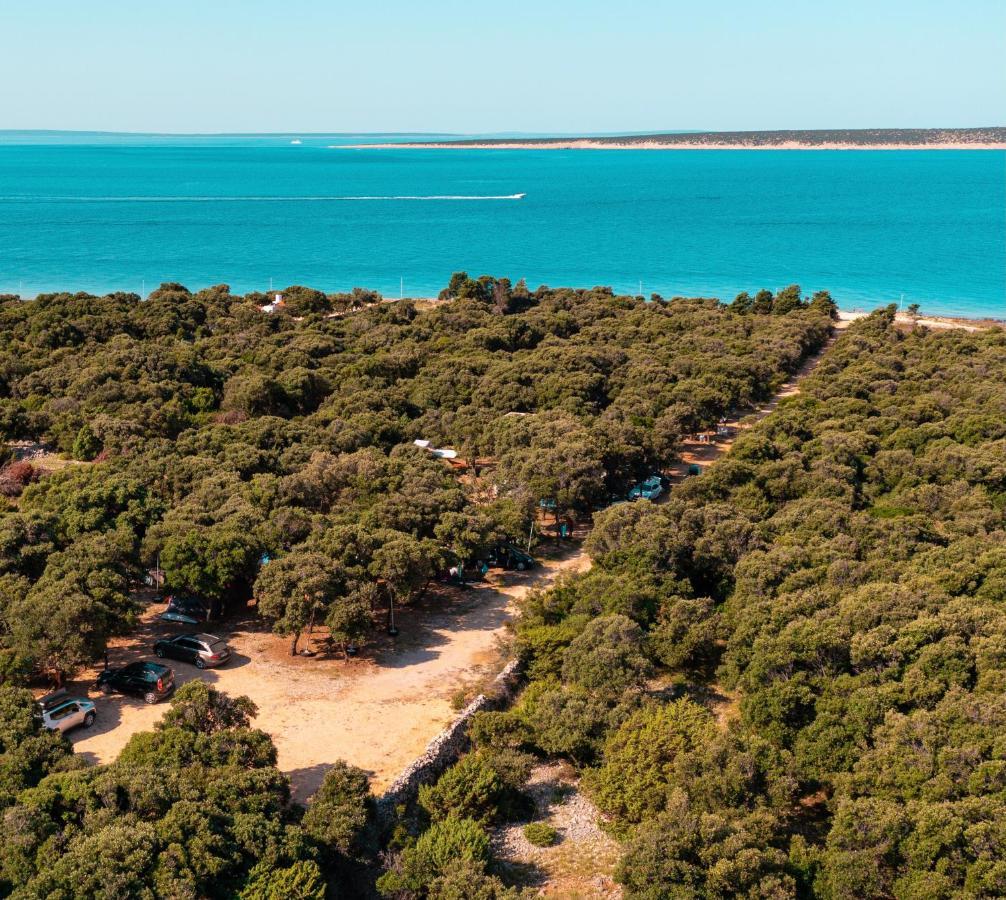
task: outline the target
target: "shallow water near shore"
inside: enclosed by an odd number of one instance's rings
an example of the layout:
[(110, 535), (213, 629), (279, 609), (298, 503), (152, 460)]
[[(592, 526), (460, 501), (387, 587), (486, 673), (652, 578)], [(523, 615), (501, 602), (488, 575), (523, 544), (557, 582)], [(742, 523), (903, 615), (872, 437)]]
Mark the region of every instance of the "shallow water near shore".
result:
[(361, 136), (147, 137), (0, 139), (0, 290), (29, 296), (51, 290), (148, 291), (164, 280), (181, 281), (193, 289), (223, 282), (242, 292), (299, 283), (333, 291), (364, 285), (392, 296), (434, 296), (455, 270), (526, 278), (530, 285), (610, 285), (618, 291), (731, 297), (739, 291), (798, 283), (808, 292), (827, 287), (843, 308), (869, 308), (890, 302), (918, 303), (931, 314), (1006, 317), (1006, 153), (998, 151), (719, 151), (407, 150), (345, 149)]

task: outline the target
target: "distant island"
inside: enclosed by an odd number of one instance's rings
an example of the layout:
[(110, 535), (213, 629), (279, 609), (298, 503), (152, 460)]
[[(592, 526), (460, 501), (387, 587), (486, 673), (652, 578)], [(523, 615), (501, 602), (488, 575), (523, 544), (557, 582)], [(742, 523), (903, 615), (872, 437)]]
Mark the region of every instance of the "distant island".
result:
[(431, 142), (412, 142), (360, 145), (369, 148), (459, 149), (720, 149), (758, 150), (771, 149), (1006, 149), (1006, 126), (972, 128), (791, 130), (704, 132), (602, 136), (518, 138), (473, 138)]

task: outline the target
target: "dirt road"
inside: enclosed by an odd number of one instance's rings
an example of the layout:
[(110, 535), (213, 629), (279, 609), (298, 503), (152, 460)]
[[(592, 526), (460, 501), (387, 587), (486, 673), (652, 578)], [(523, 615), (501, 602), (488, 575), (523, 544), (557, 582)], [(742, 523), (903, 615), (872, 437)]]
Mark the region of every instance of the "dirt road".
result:
[(729, 451), (739, 433), (751, 427), (772, 412), (781, 401), (800, 393), (800, 382), (813, 371), (844, 329), (851, 323), (848, 319), (835, 322), (833, 332), (818, 352), (806, 358), (798, 370), (769, 401), (756, 408), (740, 411), (729, 416), (721, 424), (724, 434), (709, 435), (706, 440), (701, 440), (696, 436), (690, 436), (681, 442), (680, 460), (665, 470), (671, 481), (676, 483), (687, 477), (691, 465), (698, 465), (702, 471)]
[[(582, 569), (589, 561), (578, 549), (529, 573), (503, 572), (491, 586), (441, 592), (421, 608), (402, 610), (397, 620), (401, 633), (396, 643), (382, 648), (371, 660), (347, 662), (335, 659), (289, 657), (286, 639), (276, 639), (251, 617), (231, 627), (209, 629), (228, 640), (236, 654), (225, 668), (201, 671), (185, 663), (169, 661), (179, 683), (198, 677), (233, 695), (248, 695), (259, 707), (255, 725), (271, 735), (277, 747), (279, 767), (290, 777), (295, 797), (303, 802), (316, 790), (329, 766), (341, 758), (371, 773), (374, 792), (381, 792), (456, 714), (449, 699), (459, 686), (496, 660), (494, 650), (514, 609), (514, 602), (533, 587), (548, 586), (561, 572)], [(77, 751), (95, 762), (111, 762), (134, 733), (152, 728), (167, 708), (165, 704), (147, 706), (138, 698), (102, 695), (91, 691), (100, 715), (93, 729), (70, 733)], [(152, 658), (151, 645), (156, 638), (190, 629), (159, 622), (160, 605), (151, 608), (132, 636), (109, 649), (112, 667), (140, 658)], [(72, 687), (93, 685), (94, 673)]]

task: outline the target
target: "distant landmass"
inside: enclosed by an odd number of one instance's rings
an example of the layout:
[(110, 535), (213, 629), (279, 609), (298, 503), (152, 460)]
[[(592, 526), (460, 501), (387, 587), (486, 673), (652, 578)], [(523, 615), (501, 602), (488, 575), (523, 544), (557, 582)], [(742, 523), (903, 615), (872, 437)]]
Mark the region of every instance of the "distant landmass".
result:
[(429, 142), (403, 142), (376, 146), (403, 148), (512, 149), (1006, 149), (1006, 127), (980, 127), (976, 128), (779, 130), (761, 131), (702, 132), (605, 136), (512, 138), (474, 138)]

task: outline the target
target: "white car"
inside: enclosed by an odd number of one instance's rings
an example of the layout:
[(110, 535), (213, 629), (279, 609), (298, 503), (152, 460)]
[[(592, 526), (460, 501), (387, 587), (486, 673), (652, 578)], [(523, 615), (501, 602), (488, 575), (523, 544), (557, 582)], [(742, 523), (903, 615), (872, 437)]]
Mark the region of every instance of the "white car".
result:
[(45, 728), (64, 733), (77, 726), (88, 728), (92, 726), (96, 718), (96, 705), (88, 699), (71, 696), (64, 688), (47, 695), (38, 700), (39, 715)]

